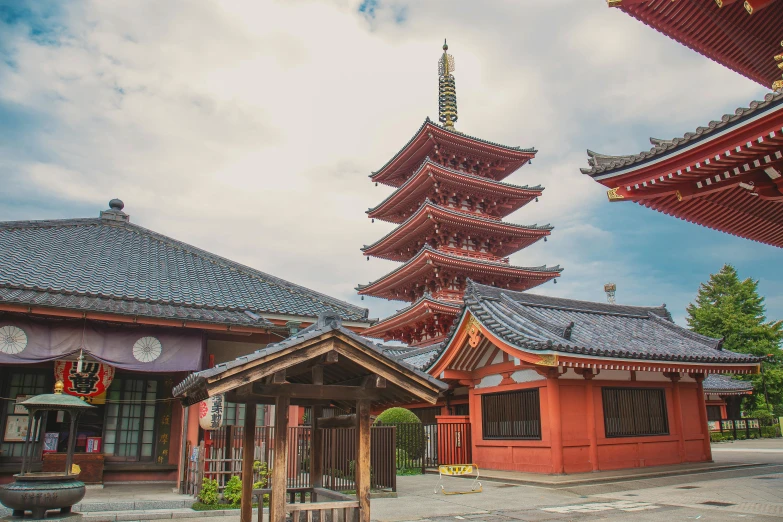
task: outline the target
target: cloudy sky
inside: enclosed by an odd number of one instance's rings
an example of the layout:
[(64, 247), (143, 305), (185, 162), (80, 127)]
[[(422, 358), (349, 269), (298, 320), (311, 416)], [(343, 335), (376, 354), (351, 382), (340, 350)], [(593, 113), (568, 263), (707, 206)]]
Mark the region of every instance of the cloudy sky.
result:
[(557, 264), (566, 267), (560, 282), (539, 287), (536, 292), (588, 300), (604, 300), (603, 283), (616, 282), (618, 303), (667, 305), (680, 324), (700, 282), (727, 262), (736, 265), (741, 276), (759, 279), (771, 318), (783, 318), (781, 250), (732, 237), (671, 218), (630, 203), (608, 204), (603, 187), (578, 172), (586, 163), (586, 147), (609, 154), (634, 153), (649, 147), (648, 137), (672, 138), (763, 96), (765, 90), (646, 27), (600, 0), (492, 1), (335, 0), (103, 1), (0, 2), (0, 220), (39, 219), (97, 216), (113, 196), (123, 199), (133, 222), (289, 280), (370, 308), (371, 317), (384, 317), (404, 304), (356, 297), (354, 286), (378, 278), (397, 264), (362, 257), (359, 248), (386, 234), (393, 226), (368, 220), (363, 212), (390, 194), (390, 187), (376, 187), (366, 178), (402, 147), (427, 117), (437, 118), (437, 62), (444, 37), (455, 57), (460, 131), (489, 140), (539, 149), (538, 158), (506, 180), (512, 183), (545, 185), (544, 197), (510, 216), (511, 222), (555, 225), (551, 238), (512, 256), (512, 263), (524, 265)]

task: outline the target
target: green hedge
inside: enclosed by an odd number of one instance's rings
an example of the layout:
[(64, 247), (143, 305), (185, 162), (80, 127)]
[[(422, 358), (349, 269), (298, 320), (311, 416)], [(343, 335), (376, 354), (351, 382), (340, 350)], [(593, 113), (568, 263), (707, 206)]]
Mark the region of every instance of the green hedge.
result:
[[(397, 407), (393, 407), (382, 412), (375, 420), (375, 425), (393, 426), (397, 426), (396, 435), (396, 449), (405, 452), (397, 455), (399, 462), (401, 454), (407, 456), (413, 462), (423, 457), (426, 438), (423, 425), (418, 417), (408, 409)], [(411, 464), (404, 467), (414, 467)]]
[(420, 423), (420, 419), (412, 412), (406, 408), (398, 407), (394, 407), (388, 409), (383, 412), (376, 418), (375, 423), (388, 426), (394, 425), (416, 423)]

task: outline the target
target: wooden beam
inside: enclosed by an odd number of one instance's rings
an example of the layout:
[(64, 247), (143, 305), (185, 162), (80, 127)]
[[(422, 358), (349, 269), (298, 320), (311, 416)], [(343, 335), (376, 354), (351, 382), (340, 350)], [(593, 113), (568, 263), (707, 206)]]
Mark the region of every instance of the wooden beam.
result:
[[(318, 426), (325, 429), (328, 428), (348, 428), (356, 426), (356, 414), (348, 414), (346, 415), (342, 415), (330, 417), (323, 417), (318, 420)], [(376, 417), (371, 416), (371, 422), (374, 422)]]
[(243, 441), (242, 470), (242, 491), (240, 511), (240, 522), (252, 522), (252, 502), (253, 470), (255, 439), (254, 441), (256, 418), (256, 405), (253, 403), (247, 403), (245, 410)]
[(271, 397), (284, 396), (292, 398), (311, 399), (346, 400), (357, 400), (362, 399), (373, 400), (377, 400), (381, 398), (379, 392), (362, 388), (357, 386), (324, 385), (302, 384), (298, 383), (276, 384), (269, 384), (255, 383), (253, 389), (254, 394), (260, 396), (267, 396)]
[(286, 506), (287, 470), (288, 428), (290, 399), (286, 396), (278, 396), (275, 402), (274, 455), (271, 480), (270, 509), (270, 522), (286, 522)]
[(286, 379), (286, 371), (287, 370), (283, 369), (282, 370), (275, 372), (273, 376), (272, 375), (271, 383), (274, 384), (283, 384), (287, 382)]
[(307, 361), (332, 351), (335, 343), (333, 338), (316, 344), (310, 344), (305, 347), (297, 346), (295, 350), (283, 350), (274, 354), (271, 360), (249, 363), (242, 368), (223, 373), (211, 378), (207, 385), (209, 396), (225, 393), (249, 382), (255, 382), (266, 376)]
[(357, 499), (359, 503), (359, 522), (370, 522), (370, 441), (371, 437), (370, 428), (370, 401), (362, 399), (357, 401), (356, 430), (356, 446), (357, 450), (356, 461), (355, 483)]
[(339, 359), (339, 357), (338, 352), (334, 351), (331, 351), (327, 353), (326, 352), (323, 364), (334, 364), (338, 363)]
[(473, 376), (471, 372), (459, 370), (447, 369), (441, 372), (438, 378), (441, 379), (448, 379), (453, 380), (468, 379), (472, 380)]
[[(390, 361), (378, 353), (370, 353), (371, 349), (354, 342), (350, 344), (341, 338), (341, 342), (335, 342), (335, 350), (341, 353), (358, 364), (382, 377), (420, 399), (435, 404), (438, 398), (438, 392), (424, 384), (424, 379), (411, 370), (400, 366), (394, 369), (390, 368)], [(349, 346), (354, 349), (349, 352)]]
[(365, 389), (373, 389), (386, 388), (386, 379), (376, 374), (365, 376), (362, 380), (361, 387)]
[(313, 385), (319, 385), (319, 386), (323, 385), (323, 366), (319, 366), (312, 367), (312, 381)]
[[(237, 396), (233, 391), (225, 393), (224, 397), (226, 401), (241, 404), (246, 404), (247, 402), (251, 402), (262, 405), (274, 405), (276, 397), (263, 395), (251, 394), (247, 396)], [(333, 401), (326, 399), (290, 398), (290, 405), (295, 406), (310, 406), (317, 405), (325, 407), (331, 407)]]

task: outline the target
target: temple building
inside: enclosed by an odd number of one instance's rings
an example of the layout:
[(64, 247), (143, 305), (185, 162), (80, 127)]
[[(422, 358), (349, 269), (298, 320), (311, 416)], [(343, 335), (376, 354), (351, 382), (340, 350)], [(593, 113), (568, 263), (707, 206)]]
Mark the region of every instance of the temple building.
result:
[(730, 419), (741, 419), (741, 401), (743, 397), (753, 393), (753, 383), (749, 381), (738, 380), (726, 375), (712, 374), (705, 379), (703, 386), (706, 402), (707, 415), (708, 421), (716, 421)]
[[(284, 339), (315, 322), (322, 313), (338, 317), (345, 328), (358, 331), (368, 326), (367, 310), (308, 289), (165, 236), (132, 223), (121, 201), (114, 199), (98, 218), (0, 222), (0, 397), (21, 401), (28, 396), (50, 392), (56, 380), (64, 381), (66, 393), (83, 398), (98, 407), (81, 418), (76, 443), (76, 463), (80, 465), (84, 482), (93, 483), (142, 480), (175, 481), (182, 478), (187, 450), (205, 439), (198, 405), (185, 409), (171, 394), (173, 386), (190, 374), (242, 356)], [(11, 401), (0, 401), (0, 482), (8, 481), (19, 469), (27, 426), (27, 410)], [(45, 470), (65, 447), (69, 430), (60, 417), (48, 416), (34, 465)], [(228, 402), (222, 405), (221, 418), (226, 425), (242, 425), (245, 407)], [(257, 425), (268, 424), (268, 407), (258, 406), (255, 416)]]
[(758, 373), (759, 358), (724, 350), (721, 340), (703, 336), (675, 325), (665, 306), (643, 307), (581, 301), (536, 295), (526, 291), (560, 275), (560, 267), (521, 268), (508, 265), (508, 256), (550, 234), (551, 226), (504, 224), (504, 217), (541, 196), (541, 186), (513, 186), (502, 181), (533, 158), (536, 150), (506, 147), (461, 134), (454, 129), (457, 116), (452, 58), (445, 47), (440, 62), (440, 125), (427, 120), (405, 147), (370, 178), (397, 189), (367, 215), (399, 225), (376, 243), (363, 247), (364, 254), (402, 262), (400, 267), (374, 282), (359, 286), (359, 293), (408, 301), (411, 305), (365, 330), (362, 335), (404, 342), (403, 346), (388, 344), (384, 353), (449, 385), (436, 404), (412, 403), (407, 405), (424, 423), (428, 442), (424, 458), (439, 464), (476, 463), (480, 468), (543, 473), (572, 473), (712, 460), (703, 383), (709, 374)]
[(631, 201), (672, 216), (741, 237), (783, 248), (783, 79), (783, 43), (782, 39), (783, 2), (779, 0), (760, 0), (703, 2), (699, 0), (608, 0), (608, 5), (624, 12), (711, 59), (776, 92), (696, 129), (673, 139), (651, 139), (652, 149), (637, 154), (609, 155), (588, 150), (588, 167), (581, 171), (608, 188), (608, 197), (610, 202)]
[[(542, 473), (570, 473), (710, 461), (711, 455), (704, 382), (713, 374), (758, 374), (760, 358), (722, 349), (722, 340), (706, 337), (676, 325), (665, 306), (646, 307), (581, 301), (531, 294), (467, 281), (463, 308), (443, 344), (396, 353), (395, 357), (449, 384), (450, 388), (434, 408), (426, 403), (408, 405), (422, 418), (428, 416), (437, 423), (437, 454), (441, 462), (469, 459), (481, 468)], [(458, 437), (443, 435), (458, 432)]]
[(427, 119), (407, 144), (379, 170), (370, 175), (372, 181), (394, 187), (395, 191), (379, 204), (367, 211), (368, 217), (399, 225), (375, 243), (362, 247), (364, 255), (401, 262), (401, 266), (373, 282), (357, 287), (359, 294), (412, 303), (405, 308), (365, 330), (363, 336), (400, 341), (411, 347), (422, 348), (442, 341), (459, 310), (468, 279), (512, 290), (527, 290), (558, 277), (561, 271), (560, 267), (523, 267), (511, 265), (508, 256), (548, 236), (553, 228), (548, 225), (520, 225), (504, 222), (503, 218), (541, 196), (544, 187), (511, 185), (502, 181), (531, 160), (537, 152), (534, 148), (509, 147), (463, 134), (454, 129), (458, 118), (454, 75), (454, 61), (445, 42), (439, 64), (439, 124)]

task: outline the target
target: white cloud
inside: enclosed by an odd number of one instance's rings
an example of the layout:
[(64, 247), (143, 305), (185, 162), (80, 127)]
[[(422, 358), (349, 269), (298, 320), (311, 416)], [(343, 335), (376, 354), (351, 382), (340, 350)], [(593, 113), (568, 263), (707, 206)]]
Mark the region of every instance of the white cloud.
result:
[[(8, 37), (16, 68), (0, 65), (0, 102), (37, 111), (47, 121), (34, 136), (46, 157), (29, 161), (7, 154), (0, 158), (0, 172), (25, 191), (36, 190), (47, 197), (93, 205), (97, 214), (111, 197), (122, 197), (134, 222), (323, 292), (359, 303), (353, 285), (376, 279), (396, 264), (362, 258), (359, 248), (388, 232), (390, 225), (370, 222), (363, 213), (391, 192), (388, 187), (374, 187), (366, 177), (405, 144), (427, 115), (436, 117), (436, 64), (445, 35), (456, 58), (461, 131), (496, 141), (540, 148), (539, 157), (507, 181), (546, 185), (545, 197), (510, 217), (513, 222), (555, 224), (553, 238), (512, 257), (525, 265), (561, 264), (567, 268), (558, 291), (573, 297), (602, 299), (601, 286), (611, 276), (632, 299), (657, 302), (678, 290), (663, 277), (620, 257), (601, 258), (601, 249), (612, 243), (612, 234), (590, 221), (605, 203), (604, 189), (579, 173), (587, 146), (611, 153), (630, 153), (647, 147), (645, 134), (678, 135), (758, 96), (759, 88), (600, 3), (581, 0), (538, 2), (428, 2), (380, 4), (372, 21), (358, 12), (359, 1), (138, 2), (123, 7), (95, 0), (67, 5), (59, 46), (41, 45), (16, 28)], [(366, 299), (373, 317), (384, 316), (404, 304)]]

